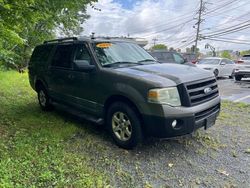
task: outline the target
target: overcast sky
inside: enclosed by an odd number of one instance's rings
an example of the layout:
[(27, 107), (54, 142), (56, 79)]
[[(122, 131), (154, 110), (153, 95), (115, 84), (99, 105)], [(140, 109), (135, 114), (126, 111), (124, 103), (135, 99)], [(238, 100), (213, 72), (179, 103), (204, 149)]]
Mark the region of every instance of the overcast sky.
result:
[[(152, 39), (156, 38), (158, 39), (157, 43), (163, 43), (170, 47), (186, 49), (184, 48), (189, 47), (194, 43), (194, 41), (196, 29), (194, 27), (197, 20), (194, 19), (197, 15), (200, 0), (99, 0), (99, 2), (94, 4), (96, 8), (100, 8), (101, 12), (89, 7), (86, 12), (92, 17), (83, 24), (84, 30), (83, 35), (89, 35), (92, 31), (101, 36), (125, 36), (145, 38), (149, 43), (148, 47), (152, 46), (153, 42)], [(201, 34), (204, 36), (217, 31), (222, 32), (225, 28), (228, 29), (236, 27), (240, 24), (250, 24), (250, 0), (204, 0), (207, 2), (206, 7), (206, 11), (202, 17), (205, 19), (201, 25)], [(199, 41), (198, 47), (203, 51), (205, 51), (205, 44), (208, 43), (214, 46), (218, 50), (230, 49), (237, 50), (243, 50), (250, 49), (250, 28), (238, 32), (221, 36), (223, 40), (234, 39), (235, 42), (246, 43), (248, 44), (236, 44), (207, 40)]]

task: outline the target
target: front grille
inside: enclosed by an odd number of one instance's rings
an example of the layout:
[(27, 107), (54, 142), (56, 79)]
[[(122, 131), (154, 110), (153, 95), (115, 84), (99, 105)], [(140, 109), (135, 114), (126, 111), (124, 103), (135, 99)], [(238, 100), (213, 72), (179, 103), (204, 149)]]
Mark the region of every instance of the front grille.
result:
[(220, 104), (218, 104), (210, 108), (203, 111), (199, 112), (195, 114), (195, 121), (197, 121), (205, 119), (210, 116), (210, 115), (219, 111), (220, 109)]
[[(208, 80), (198, 81), (185, 84), (186, 86), (189, 97), (191, 107), (192, 106), (198, 105), (200, 104), (210, 100), (220, 95), (219, 94), (219, 93), (217, 84), (216, 79), (210, 79)], [(205, 92), (205, 90), (210, 90), (209, 92)]]

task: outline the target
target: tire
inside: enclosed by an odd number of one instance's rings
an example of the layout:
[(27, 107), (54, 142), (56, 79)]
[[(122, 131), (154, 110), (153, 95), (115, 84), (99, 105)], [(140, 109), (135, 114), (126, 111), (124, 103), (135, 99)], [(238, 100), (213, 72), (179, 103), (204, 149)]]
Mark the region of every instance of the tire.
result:
[(112, 104), (108, 110), (107, 117), (107, 123), (108, 129), (115, 143), (120, 147), (126, 149), (132, 149), (138, 145), (142, 140), (142, 137), (141, 122), (135, 110), (127, 104), (122, 102), (114, 102), (116, 103)]
[(53, 109), (53, 107), (51, 103), (51, 100), (47, 93), (46, 89), (42, 86), (39, 86), (37, 91), (38, 101), (40, 106), (43, 111), (49, 111)]
[(235, 78), (236, 81), (241, 81), (242, 77), (243, 76), (236, 75)]
[(219, 74), (219, 73), (218, 69), (215, 69), (214, 71), (214, 75), (217, 79)]
[(235, 78), (234, 77), (235, 70), (234, 72), (234, 69), (229, 77), (231, 79)]

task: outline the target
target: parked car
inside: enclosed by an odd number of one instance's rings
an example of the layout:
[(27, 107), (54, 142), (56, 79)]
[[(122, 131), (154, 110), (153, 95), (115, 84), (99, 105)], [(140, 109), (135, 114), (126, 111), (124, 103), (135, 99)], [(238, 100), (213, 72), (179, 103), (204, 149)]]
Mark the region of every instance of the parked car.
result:
[(246, 58), (244, 62), (245, 63), (239, 64), (237, 66), (234, 74), (236, 82), (237, 81), (241, 81), (242, 78), (249, 78), (250, 76), (250, 57), (249, 55), (249, 60)]
[(241, 64), (242, 63), (246, 63), (244, 62), (249, 63), (250, 61), (250, 55), (243, 55), (241, 59), (239, 59), (237, 63)]
[(186, 59), (180, 54), (176, 52), (172, 51), (155, 50), (153, 51), (149, 51), (149, 52), (155, 59), (161, 63), (167, 63), (184, 64), (194, 66), (192, 63), (187, 61), (187, 59)]
[(231, 78), (234, 76), (234, 72), (236, 68), (236, 66), (235, 62), (229, 59), (216, 57), (208, 57), (210, 58), (205, 58), (198, 61), (196, 65), (197, 65), (197, 67), (207, 70), (214, 73), (215, 77), (219, 77), (228, 76)]
[(116, 144), (121, 147), (129, 149), (135, 147), (141, 140), (143, 136), (170, 137), (174, 137), (191, 133), (200, 128), (208, 128), (214, 124), (219, 113), (220, 109), (220, 100), (217, 84), (213, 74), (195, 67), (172, 64), (161, 64), (155, 61), (153, 57), (135, 43), (116, 39), (100, 38), (64, 38), (45, 42), (35, 48), (29, 63), (29, 79), (31, 86), (37, 93), (40, 106), (42, 110), (51, 110), (53, 106), (61, 107), (90, 121), (106, 126)]

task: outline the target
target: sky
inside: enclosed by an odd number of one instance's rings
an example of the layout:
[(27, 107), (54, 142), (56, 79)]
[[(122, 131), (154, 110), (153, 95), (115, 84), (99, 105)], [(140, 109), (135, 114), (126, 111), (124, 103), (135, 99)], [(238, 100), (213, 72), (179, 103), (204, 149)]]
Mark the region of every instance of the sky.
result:
[[(165, 44), (169, 47), (179, 48), (185, 51), (186, 47), (190, 47), (194, 44), (194, 40), (196, 32), (197, 15), (200, 0), (100, 0), (93, 5), (102, 11), (98, 11), (90, 7), (87, 8), (87, 12), (91, 17), (82, 25), (84, 29), (83, 35), (89, 35), (93, 32), (95, 32), (97, 36), (114, 36), (118, 37), (125, 36), (143, 38), (149, 42), (146, 48), (153, 46), (153, 39), (157, 39), (156, 43), (161, 44)], [(216, 33), (235, 28), (246, 24), (250, 24), (250, 0), (204, 0), (206, 9), (202, 16), (203, 21), (201, 24), (201, 36), (207, 36)], [(213, 40), (202, 40), (198, 42), (198, 46), (202, 52), (210, 51), (204, 47), (208, 43), (218, 50), (233, 50), (237, 51), (250, 49), (250, 27), (246, 26), (246, 29), (233, 33), (213, 38)], [(236, 43), (232, 43), (217, 41), (216, 40), (228, 40), (236, 42)], [(246, 44), (235, 44), (237, 43), (244, 43)]]

